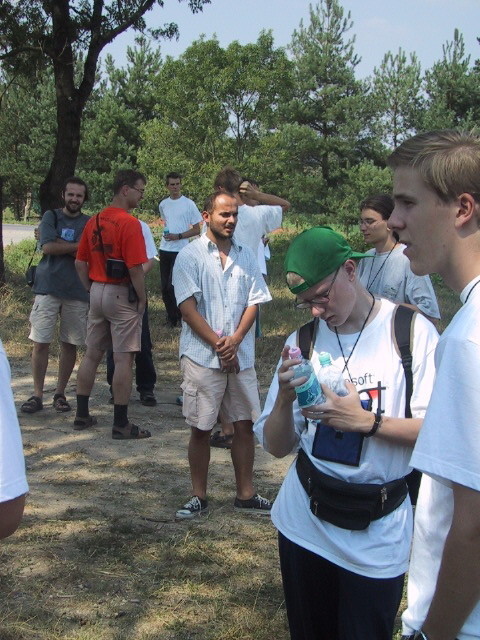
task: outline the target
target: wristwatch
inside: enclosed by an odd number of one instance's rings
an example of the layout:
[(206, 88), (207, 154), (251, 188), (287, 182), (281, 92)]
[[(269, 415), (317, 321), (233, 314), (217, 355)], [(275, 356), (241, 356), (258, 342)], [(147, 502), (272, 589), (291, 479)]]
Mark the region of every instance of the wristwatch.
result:
[(183, 238), (183, 236), (181, 232), (180, 234), (179, 232), (178, 237), (179, 240)]

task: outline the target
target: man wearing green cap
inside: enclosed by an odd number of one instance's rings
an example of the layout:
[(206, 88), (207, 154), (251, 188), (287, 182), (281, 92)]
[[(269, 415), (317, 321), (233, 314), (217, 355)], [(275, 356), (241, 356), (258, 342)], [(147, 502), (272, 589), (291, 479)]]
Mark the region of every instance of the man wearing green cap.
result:
[(272, 519), (279, 532), (279, 552), (291, 638), (295, 640), (391, 640), (395, 616), (401, 599), (404, 574), (407, 568), (412, 529), (412, 510), (404, 478), (410, 470), (408, 463), (430, 395), (434, 374), (433, 355), (438, 336), (432, 324), (418, 313), (414, 316), (412, 354), (413, 392), (410, 399), (412, 418), (405, 418), (406, 394), (404, 368), (395, 347), (392, 331), (395, 303), (376, 298), (363, 287), (356, 274), (357, 260), (366, 256), (352, 250), (343, 237), (328, 227), (316, 227), (302, 233), (293, 240), (286, 254), (285, 265), (288, 286), (297, 297), (297, 307), (309, 309), (318, 322), (313, 338), (311, 362), (317, 376), (320, 370), (319, 352), (326, 351), (343, 374), (348, 395), (340, 397), (323, 385), (326, 402), (300, 410), (294, 388), (305, 382), (305, 378), (293, 379), (293, 367), (300, 361), (288, 359), (289, 347), (298, 346), (297, 332), (290, 335), (286, 343), (261, 416), (255, 426), (256, 435), (265, 448), (277, 458), (298, 451), (297, 461), (290, 468), (272, 509)]

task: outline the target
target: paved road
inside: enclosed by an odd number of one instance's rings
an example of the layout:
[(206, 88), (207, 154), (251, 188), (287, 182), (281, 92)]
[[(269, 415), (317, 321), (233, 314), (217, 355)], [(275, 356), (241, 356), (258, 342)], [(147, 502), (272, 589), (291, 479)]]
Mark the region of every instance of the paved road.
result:
[(4, 247), (12, 243), (15, 244), (26, 238), (33, 238), (34, 230), (37, 225), (4, 224), (2, 225), (3, 235), (3, 241)]

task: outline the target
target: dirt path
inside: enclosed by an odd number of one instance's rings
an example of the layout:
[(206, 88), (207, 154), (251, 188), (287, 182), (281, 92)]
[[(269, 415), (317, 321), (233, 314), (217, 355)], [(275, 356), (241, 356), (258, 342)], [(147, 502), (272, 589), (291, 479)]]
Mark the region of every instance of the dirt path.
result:
[[(134, 422), (152, 431), (152, 438), (141, 441), (113, 441), (111, 435), (113, 407), (108, 404), (109, 394), (103, 367), (99, 373), (92, 396), (90, 412), (98, 418), (98, 426), (82, 432), (72, 431), (73, 413), (57, 414), (51, 405), (54, 387), (53, 376), (47, 377), (44, 409), (33, 415), (19, 414), (24, 443), (30, 492), (23, 522), (17, 533), (0, 545), (0, 640), (251, 640), (288, 639), (276, 547), (276, 533), (269, 518), (239, 514), (233, 511), (234, 479), (229, 451), (212, 448), (209, 481), (210, 513), (192, 522), (174, 522), (174, 512), (191, 493), (186, 453), (189, 433), (175, 399), (179, 392), (179, 376), (173, 352), (171, 362), (163, 361), (157, 392), (158, 407), (143, 407), (134, 391), (128, 413)], [(262, 495), (273, 498), (291, 460), (276, 460), (256, 446), (255, 486)], [(10, 358), (17, 409), (31, 393), (31, 372), (28, 357)], [(75, 401), (73, 382), (67, 389), (67, 399)]]
[[(91, 400), (91, 413), (97, 417), (98, 425), (83, 432), (72, 431), (74, 412), (59, 414), (51, 406), (55, 379), (47, 377), (43, 410), (33, 415), (18, 412), (28, 461), (28, 473), (31, 492), (27, 514), (40, 503), (42, 514), (54, 518), (66, 508), (77, 508), (91, 504), (93, 496), (78, 489), (84, 481), (89, 484), (92, 480), (92, 464), (108, 470), (135, 467), (142, 476), (148, 475), (148, 469), (155, 468), (162, 478), (161, 489), (153, 504), (140, 499), (138, 505), (142, 507), (140, 515), (169, 521), (182, 499), (189, 496), (190, 490), (188, 467), (186, 456), (189, 433), (176, 399), (181, 391), (176, 380), (156, 391), (157, 407), (146, 407), (141, 404), (134, 389), (129, 407), (129, 417), (137, 424), (152, 431), (152, 438), (141, 441), (116, 441), (111, 438), (113, 407), (107, 402), (110, 396), (103, 367), (97, 377)], [(257, 446), (255, 470), (262, 490), (272, 498), (288, 464), (284, 461), (277, 461)], [(218, 483), (229, 483), (232, 502), (234, 495), (233, 475), (229, 452), (212, 448), (211, 475), (210, 485), (213, 501), (215, 497), (214, 487)], [(14, 363), (12, 369), (17, 408), (30, 393), (31, 377), (29, 362), (22, 365)], [(117, 514), (119, 506), (115, 498), (116, 491), (111, 482), (106, 485), (113, 490), (108, 492), (103, 482), (98, 484), (94, 502)], [(74, 407), (75, 400), (74, 373), (66, 395)], [(59, 480), (63, 491), (57, 491)]]

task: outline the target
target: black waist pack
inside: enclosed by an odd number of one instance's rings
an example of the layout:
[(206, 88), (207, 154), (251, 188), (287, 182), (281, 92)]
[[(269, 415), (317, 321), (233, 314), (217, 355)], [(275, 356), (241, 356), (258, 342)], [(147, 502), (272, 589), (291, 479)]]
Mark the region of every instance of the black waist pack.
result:
[(384, 517), (394, 511), (405, 499), (408, 493), (408, 488), (404, 477), (384, 484), (358, 484), (346, 482), (330, 476), (319, 471), (309, 459), (306, 453), (300, 448), (296, 463), (296, 470), (301, 483), (310, 499), (310, 509), (315, 516), (343, 529), (356, 530), (362, 530), (367, 529), (371, 521)]

